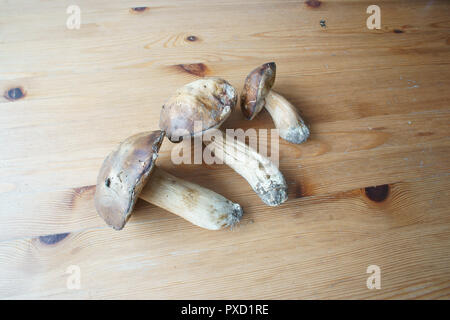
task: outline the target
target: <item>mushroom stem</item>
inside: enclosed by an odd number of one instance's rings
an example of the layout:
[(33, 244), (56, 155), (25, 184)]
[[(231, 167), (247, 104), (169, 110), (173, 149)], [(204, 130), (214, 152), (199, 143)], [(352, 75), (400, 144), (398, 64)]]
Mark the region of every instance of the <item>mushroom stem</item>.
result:
[(234, 139), (220, 131), (223, 137), (212, 141), (204, 141), (208, 148), (213, 149), (216, 157), (226, 164), (246, 180), (261, 199), (269, 206), (277, 206), (287, 200), (287, 185), (282, 174), (276, 165), (271, 161), (254, 150), (238, 139)]
[(265, 107), (270, 114), (274, 122), (276, 127), (279, 131), (280, 137), (292, 143), (297, 144), (302, 143), (308, 139), (310, 133), (308, 128), (293, 105), (281, 95), (271, 90), (270, 90), (265, 98)]
[(148, 183), (141, 192), (139, 197), (144, 200), (173, 213), (183, 218), (200, 227), (211, 230), (216, 230), (236, 224), (240, 219), (243, 213), (241, 206), (210, 190), (176, 177), (155, 166), (152, 175), (152, 183)]

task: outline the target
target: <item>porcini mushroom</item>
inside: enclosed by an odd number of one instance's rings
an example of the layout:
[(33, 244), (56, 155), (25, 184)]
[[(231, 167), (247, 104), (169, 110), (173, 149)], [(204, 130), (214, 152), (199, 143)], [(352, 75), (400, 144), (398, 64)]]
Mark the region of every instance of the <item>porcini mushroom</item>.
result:
[(307, 140), (310, 133), (308, 128), (294, 106), (281, 95), (272, 90), (276, 75), (276, 66), (275, 62), (271, 62), (262, 65), (250, 72), (245, 81), (244, 87), (241, 96), (241, 109), (245, 117), (250, 121), (265, 107), (270, 114), (274, 122), (275, 126), (279, 131), (280, 137), (292, 143), (299, 144)]
[[(237, 96), (234, 87), (225, 80), (218, 78), (203, 78), (190, 83), (182, 87), (163, 105), (160, 118), (160, 129), (166, 132), (168, 139), (173, 142), (178, 142), (183, 138), (201, 135), (212, 129), (217, 128), (229, 117), (237, 102)], [(215, 156), (219, 158), (226, 164), (247, 180), (252, 188), (266, 205), (277, 206), (287, 200), (287, 185), (283, 176), (278, 167), (267, 158), (259, 154), (243, 142), (237, 140), (223, 139), (223, 132), (222, 139), (215, 139), (211, 141), (202, 141), (207, 145), (215, 150)]]
[(157, 158), (159, 149), (164, 137), (164, 131), (154, 131), (133, 135), (121, 143), (104, 161), (98, 176), (95, 197), (95, 205), (98, 212), (108, 225), (118, 230), (123, 228), (130, 216), (138, 197), (159, 207), (178, 215), (196, 225), (206, 229), (215, 230), (236, 224), (240, 219), (243, 213), (241, 206), (210, 190), (176, 177), (155, 166), (155, 162)]

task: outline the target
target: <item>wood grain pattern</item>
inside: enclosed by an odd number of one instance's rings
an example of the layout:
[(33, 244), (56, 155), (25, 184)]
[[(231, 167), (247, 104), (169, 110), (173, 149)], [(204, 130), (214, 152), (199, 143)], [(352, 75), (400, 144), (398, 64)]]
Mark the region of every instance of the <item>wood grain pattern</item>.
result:
[[(449, 154), (450, 150), (450, 40), (449, 2), (378, 0), (382, 15), (382, 29), (369, 31), (366, 27), (368, 1), (328, 0), (312, 6), (303, 1), (198, 1), (145, 1), (146, 9), (132, 10), (145, 4), (128, 1), (79, 1), (82, 23), (79, 31), (66, 28), (67, 3), (58, 1), (0, 1), (0, 196), (0, 298), (323, 298), (450, 298)], [(94, 184), (103, 158), (123, 139), (138, 132), (157, 129), (161, 104), (180, 86), (201, 76), (222, 76), (240, 90), (250, 69), (267, 61), (277, 61), (277, 78), (274, 89), (295, 104), (311, 128), (311, 140), (299, 146), (280, 141), (280, 167), (289, 185), (289, 201), (277, 209), (264, 206), (243, 179), (224, 165), (173, 165), (170, 160), (172, 145), (165, 141), (157, 164), (176, 176), (196, 182), (240, 203), (246, 211), (242, 223), (233, 230), (214, 232), (202, 230), (165, 211), (141, 201), (126, 228), (119, 232), (108, 229), (96, 213), (93, 204)], [(274, 128), (266, 111), (250, 123), (237, 110), (224, 125), (229, 128)], [(382, 290), (368, 290), (366, 268), (373, 263), (382, 267)], [(82, 289), (68, 291), (66, 268), (71, 265), (81, 266)], [(381, 202), (371, 201), (363, 188), (388, 184), (387, 198)]]

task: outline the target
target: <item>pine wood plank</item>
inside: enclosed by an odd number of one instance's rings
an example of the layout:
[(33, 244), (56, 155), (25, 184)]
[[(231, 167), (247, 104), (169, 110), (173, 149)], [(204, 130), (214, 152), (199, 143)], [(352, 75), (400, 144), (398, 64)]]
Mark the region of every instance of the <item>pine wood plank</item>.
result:
[[(78, 1), (82, 14), (81, 30), (66, 29), (66, 3), (55, 1), (0, 1), (0, 200), (0, 297), (13, 298), (118, 298), (449, 298), (449, 203), (448, 199), (450, 94), (449, 5), (447, 1), (377, 1), (382, 11), (382, 30), (368, 30), (365, 24), (368, 1), (328, 0), (313, 8), (302, 1), (198, 1), (152, 1), (142, 13), (130, 9), (141, 4), (130, 1)], [(201, 76), (222, 76), (240, 90), (246, 75), (256, 65), (273, 60), (278, 64), (275, 88), (297, 106), (312, 129), (311, 140), (297, 147), (280, 141), (280, 166), (289, 184), (289, 202), (278, 208), (265, 208), (247, 184), (228, 167), (216, 165), (173, 165), (170, 161), (171, 144), (165, 141), (157, 164), (178, 176), (210, 188), (243, 205), (245, 220), (236, 230), (213, 233), (200, 230), (154, 206), (140, 201), (125, 231), (118, 233), (108, 229), (94, 211), (92, 200), (97, 172), (106, 154), (127, 136), (141, 131), (157, 129), (161, 105), (176, 88)], [(229, 128), (274, 128), (266, 112), (252, 122), (244, 121), (237, 109), (225, 126)], [(85, 278), (81, 291), (66, 291), (64, 269), (71, 263), (80, 264)], [(386, 201), (374, 205), (360, 191), (363, 187), (390, 184), (392, 192)], [(382, 266), (383, 290), (367, 290), (365, 268), (371, 263)], [(39, 235), (70, 233), (66, 238), (51, 246), (39, 242)], [(24, 98), (12, 102), (4, 94), (16, 87), (24, 91)], [(197, 67), (189, 73), (179, 65), (193, 64)], [(118, 285), (115, 279), (127, 279)]]
[[(450, 298), (450, 281), (448, 245), (450, 237), (448, 208), (449, 182), (448, 175), (439, 175), (391, 184), (388, 198), (382, 202), (373, 202), (361, 189), (291, 200), (286, 207), (254, 212), (246, 215), (242, 223), (235, 229), (213, 232), (194, 227), (181, 218), (156, 211), (145, 221), (128, 225), (124, 230), (118, 232), (106, 227), (101, 227), (72, 233), (55, 244), (47, 244), (39, 238), (0, 242), (2, 269), (0, 276), (0, 295), (15, 298), (220, 298), (224, 299), (299, 298)], [(381, 290), (368, 290), (366, 286), (366, 268), (373, 263), (381, 267)], [(81, 268), (81, 290), (68, 290), (66, 270), (72, 264)], [(149, 214), (138, 209), (137, 215)]]

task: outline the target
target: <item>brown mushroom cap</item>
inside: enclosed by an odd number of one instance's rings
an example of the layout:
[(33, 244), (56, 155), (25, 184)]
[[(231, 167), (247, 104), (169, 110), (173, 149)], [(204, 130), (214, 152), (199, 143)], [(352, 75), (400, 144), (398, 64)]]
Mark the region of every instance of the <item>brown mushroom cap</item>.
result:
[(270, 62), (262, 65), (250, 72), (245, 81), (243, 90), (241, 94), (241, 111), (248, 120), (252, 120), (261, 110), (265, 104), (265, 98), (267, 94), (271, 89), (274, 83), (276, 75), (276, 66), (275, 62)]
[(118, 230), (122, 229), (130, 216), (139, 195), (142, 189), (145, 185), (154, 167), (158, 152), (164, 137), (164, 132), (158, 131), (140, 133), (128, 138), (120, 144), (116, 150), (109, 154), (103, 163), (98, 176), (95, 197), (95, 206), (100, 216), (105, 220), (107, 224)]
[[(195, 136), (200, 135), (206, 130), (219, 127), (228, 117), (235, 107), (237, 100), (237, 95), (234, 87), (225, 80), (220, 78), (206, 78), (197, 80), (187, 84), (176, 91), (176, 92), (162, 107), (160, 118), (160, 129), (166, 132), (166, 136), (173, 142), (180, 142), (182, 137)], [(195, 126), (196, 121), (200, 125)]]

